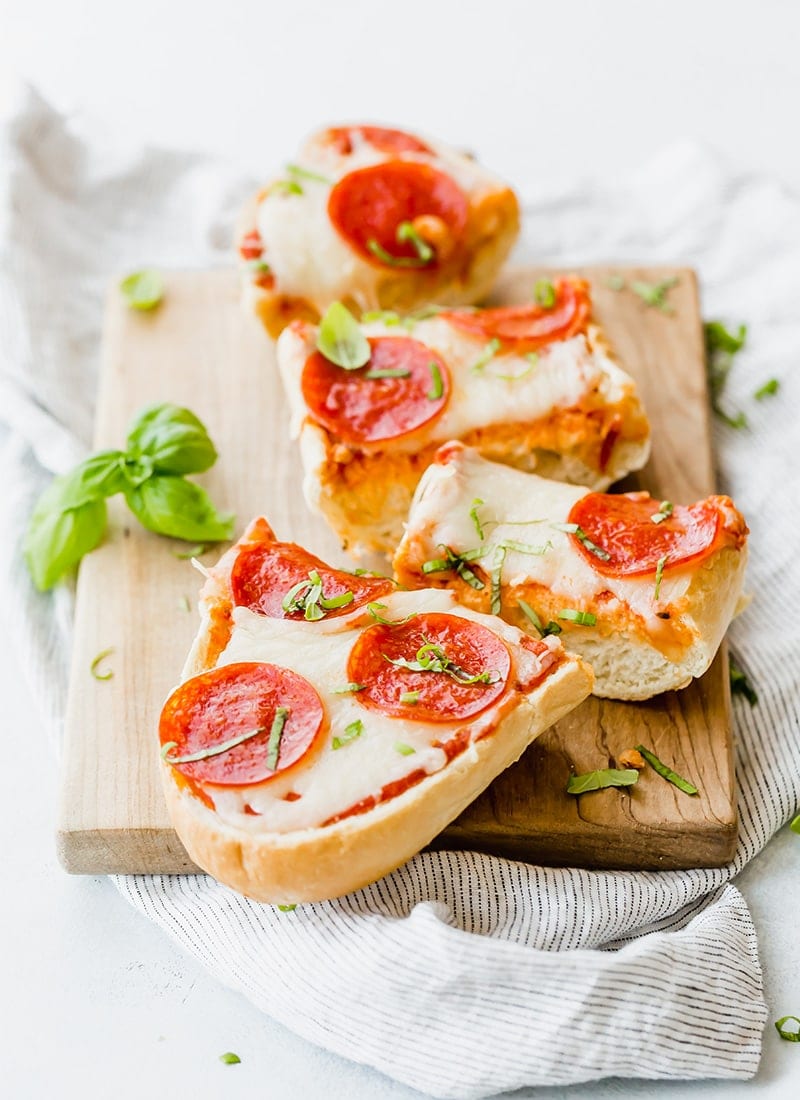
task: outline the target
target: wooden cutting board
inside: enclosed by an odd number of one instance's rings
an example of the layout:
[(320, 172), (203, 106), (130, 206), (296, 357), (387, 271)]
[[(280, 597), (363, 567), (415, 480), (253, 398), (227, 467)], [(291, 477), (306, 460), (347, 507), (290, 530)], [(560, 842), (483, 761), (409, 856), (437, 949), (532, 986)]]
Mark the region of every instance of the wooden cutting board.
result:
[[(726, 654), (721, 653), (705, 677), (685, 690), (637, 704), (589, 700), (541, 738), (436, 840), (438, 846), (473, 848), (539, 863), (597, 867), (657, 869), (725, 864), (732, 855), (737, 833)], [(198, 622), (194, 607), (201, 578), (178, 554), (186, 545), (148, 534), (115, 499), (110, 506), (110, 531), (103, 545), (84, 559), (79, 576), (58, 833), (59, 855), (67, 871), (78, 873), (181, 873), (194, 869), (167, 818), (157, 771), (157, 722), (161, 704), (177, 681)], [(220, 507), (237, 511), (239, 529), (254, 515), (263, 511), (280, 537), (299, 542), (333, 564), (350, 564), (323, 522), (305, 511), (297, 446), (288, 439), (287, 414), (270, 344), (258, 322), (242, 310), (234, 271), (168, 275), (165, 301), (153, 314), (128, 311), (114, 288), (108, 303), (95, 441), (98, 448), (122, 446), (130, 417), (147, 402), (170, 401), (190, 407), (206, 423), (221, 456), (216, 466), (200, 480)], [(639, 384), (653, 427), (653, 457), (636, 482), (660, 498), (686, 503), (715, 489), (697, 286), (690, 269), (590, 269), (583, 272), (592, 282), (596, 312), (621, 360)], [(634, 788), (566, 796), (568, 774), (606, 767), (618, 751), (642, 742), (701, 789), (698, 797), (688, 797), (648, 769)], [(680, 283), (669, 293), (670, 316), (646, 305), (628, 289), (613, 291), (607, 282), (611, 273), (652, 283), (676, 274)], [(507, 273), (494, 294), (498, 302), (527, 300), (539, 271), (517, 269)], [(102, 668), (114, 671), (111, 680), (95, 681), (89, 669), (98, 652), (113, 648)]]

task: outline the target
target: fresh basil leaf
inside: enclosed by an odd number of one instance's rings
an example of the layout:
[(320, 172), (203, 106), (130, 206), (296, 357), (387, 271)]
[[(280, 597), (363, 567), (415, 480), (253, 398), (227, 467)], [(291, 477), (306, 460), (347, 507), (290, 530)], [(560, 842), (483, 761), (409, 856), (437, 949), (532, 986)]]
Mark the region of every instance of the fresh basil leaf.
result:
[(232, 538), (234, 518), (231, 514), (218, 513), (206, 492), (199, 486), (179, 476), (171, 475), (157, 475), (139, 485), (126, 490), (126, 500), (131, 510), (145, 528), (159, 534), (190, 541), (216, 542)]
[(567, 788), (567, 794), (577, 795), (610, 787), (621, 787), (630, 786), (636, 783), (639, 777), (639, 772), (633, 769), (603, 769), (570, 777)]
[[(800, 1020), (797, 1016), (787, 1015), (775, 1022), (775, 1027), (782, 1039), (793, 1042), (800, 1042)], [(784, 1026), (789, 1022), (797, 1026), (788, 1028)]]
[(159, 305), (163, 298), (164, 290), (164, 282), (162, 276), (155, 270), (149, 269), (133, 273), (122, 280), (119, 285), (122, 294), (130, 308), (142, 311), (149, 311)]
[(42, 495), (32, 515), (24, 541), (23, 551), (33, 582), (39, 590), (44, 591), (50, 588), (87, 553), (100, 543), (106, 530), (107, 511), (104, 499), (87, 500), (73, 507), (64, 507), (55, 502), (62, 489), (57, 483), (62, 479), (57, 479), (55, 483)]
[(170, 403), (150, 405), (141, 411), (130, 425), (127, 441), (129, 459), (150, 459), (152, 473), (160, 474), (179, 474), (200, 473), (210, 468), (217, 459), (217, 452), (202, 422), (189, 410)]
[(352, 370), (362, 367), (369, 361), (371, 353), (370, 345), (350, 311), (340, 302), (334, 302), (329, 307), (320, 323), (317, 341), (317, 349), (330, 361), (346, 370)]

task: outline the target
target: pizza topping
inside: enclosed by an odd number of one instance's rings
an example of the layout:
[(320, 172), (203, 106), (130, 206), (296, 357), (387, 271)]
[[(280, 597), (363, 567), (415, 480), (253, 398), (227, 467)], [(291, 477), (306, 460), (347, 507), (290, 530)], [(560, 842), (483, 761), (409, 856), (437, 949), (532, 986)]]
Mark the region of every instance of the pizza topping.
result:
[(353, 153), (353, 140), (366, 142), (378, 151), (389, 154), (419, 153), (432, 155), (432, 150), (415, 136), (400, 130), (374, 126), (331, 127), (323, 136), (322, 141), (344, 156)]
[(534, 351), (549, 343), (566, 340), (586, 330), (591, 310), (591, 302), (587, 283), (575, 278), (558, 278), (551, 285), (554, 297), (551, 305), (544, 305), (537, 301), (524, 305), (481, 310), (447, 312), (446, 317), (452, 325), (480, 339), (500, 342), (494, 353), (501, 349), (518, 353)]
[(370, 356), (362, 368), (343, 370), (318, 351), (309, 357), (303, 369), (301, 384), (305, 403), (312, 417), (344, 442), (358, 444), (379, 442), (401, 436), (428, 424), (443, 412), (450, 394), (450, 376), (444, 361), (427, 346), (408, 337), (372, 337), (369, 342)]
[[(662, 506), (644, 491), (624, 494), (589, 493), (574, 504), (567, 519), (583, 532), (583, 539), (573, 532), (577, 546), (596, 571), (607, 576), (643, 575), (704, 559), (722, 545), (726, 538), (718, 505), (712, 498), (687, 506), (674, 505), (668, 515), (663, 513)], [(652, 520), (655, 514), (664, 515), (657, 524)]]
[(171, 694), (161, 714), (159, 733), (164, 759), (191, 780), (223, 786), (255, 785), (282, 773), (305, 757), (312, 747), (323, 726), (324, 708), (314, 687), (298, 674), (277, 665), (245, 662), (219, 667), (187, 680)]
[(555, 288), (552, 282), (548, 279), (543, 278), (536, 281), (534, 287), (534, 298), (537, 303), (545, 309), (552, 309), (555, 305), (557, 300), (557, 296)]
[(317, 349), (332, 363), (346, 370), (352, 370), (363, 366), (369, 361), (371, 352), (370, 346), (360, 327), (348, 309), (340, 302), (334, 302), (328, 308), (319, 325), (317, 340)]
[(337, 750), (361, 736), (363, 732), (363, 723), (361, 719), (357, 719), (347, 725), (341, 735), (333, 737), (332, 742), (332, 749)]
[(422, 572), (426, 575), (433, 573), (453, 570), (471, 587), (477, 590), (485, 589), (485, 584), (467, 564), (482, 555), (483, 551), (479, 548), (457, 554), (448, 546), (440, 544), (445, 556), (440, 558), (431, 559), (422, 563)]
[(392, 581), (383, 578), (361, 577), (328, 567), (322, 561), (295, 544), (263, 542), (244, 546), (240, 551), (231, 570), (231, 586), (234, 606), (243, 606), (266, 617), (314, 620), (348, 613), (392, 589)]
[(483, 626), (458, 616), (440, 613), (428, 613), (415, 616), (406, 623), (391, 625), (378, 624), (365, 631), (353, 646), (348, 663), (348, 675), (367, 686), (356, 698), (366, 707), (401, 718), (407, 710), (400, 696), (418, 692), (414, 715), (422, 721), (446, 722), (468, 718), (478, 714), (498, 700), (505, 690), (511, 670), (510, 653), (501, 638)]
[(674, 506), (671, 501), (662, 500), (658, 511), (650, 516), (652, 523), (658, 524), (662, 522), (672, 514), (674, 510)]
[[(383, 266), (419, 268), (433, 268), (443, 259), (432, 236), (438, 236), (440, 245), (445, 236), (451, 241), (460, 240), (467, 222), (468, 202), (466, 195), (450, 176), (428, 165), (414, 161), (391, 160), (346, 174), (332, 189), (328, 204), (328, 211), (332, 224), (343, 239), (366, 260)], [(431, 217), (438, 219), (436, 234), (430, 234), (431, 223), (420, 220)]]

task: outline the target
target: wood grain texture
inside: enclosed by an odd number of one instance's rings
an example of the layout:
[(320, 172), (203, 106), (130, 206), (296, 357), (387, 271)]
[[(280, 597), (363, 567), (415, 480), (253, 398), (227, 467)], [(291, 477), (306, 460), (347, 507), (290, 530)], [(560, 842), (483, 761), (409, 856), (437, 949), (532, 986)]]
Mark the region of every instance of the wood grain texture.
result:
[[(436, 840), (439, 846), (468, 847), (542, 863), (625, 868), (664, 868), (724, 864), (736, 842), (729, 691), (725, 658), (722, 652), (704, 678), (686, 689), (641, 704), (590, 700), (544, 736)], [(111, 503), (109, 538), (80, 565), (58, 833), (59, 856), (67, 870), (78, 873), (183, 873), (193, 869), (167, 818), (157, 771), (157, 719), (163, 701), (176, 682), (197, 625), (196, 613), (186, 613), (185, 598), (193, 605), (201, 581), (188, 562), (174, 556), (185, 545), (144, 532), (116, 499)], [(304, 509), (298, 449), (288, 439), (287, 418), (271, 344), (256, 321), (242, 311), (235, 272), (168, 275), (165, 302), (151, 315), (128, 311), (114, 290), (109, 299), (97, 418), (96, 447), (121, 446), (130, 417), (148, 401), (169, 401), (187, 405), (205, 421), (221, 455), (216, 467), (198, 479), (221, 507), (236, 510), (239, 530), (255, 514), (264, 512), (280, 537), (297, 541), (334, 564), (350, 564), (325, 524)], [(688, 269), (619, 269), (624, 278), (654, 282), (674, 274), (681, 280), (668, 298), (676, 313), (668, 316), (648, 307), (629, 290), (612, 291), (605, 282), (612, 268), (583, 272), (592, 281), (596, 312), (624, 365), (638, 381), (654, 430), (653, 457), (635, 483), (682, 504), (713, 491), (713, 471), (696, 280)], [(640, 742), (698, 785), (701, 795), (689, 798), (648, 770), (633, 789), (601, 791), (576, 798), (564, 794), (568, 774), (607, 766), (616, 752)], [(498, 303), (525, 300), (539, 271), (515, 269), (504, 277), (493, 296)], [(94, 656), (111, 645), (113, 678), (99, 683), (89, 673)]]

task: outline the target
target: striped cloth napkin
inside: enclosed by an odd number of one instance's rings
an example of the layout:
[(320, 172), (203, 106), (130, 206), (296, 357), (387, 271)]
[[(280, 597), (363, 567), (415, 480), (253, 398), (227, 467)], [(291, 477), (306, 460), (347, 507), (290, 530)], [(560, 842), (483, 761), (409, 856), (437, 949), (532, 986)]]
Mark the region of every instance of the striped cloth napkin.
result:
[[(724, 869), (653, 873), (617, 873), (541, 868), (470, 853), (424, 853), (371, 887), (339, 900), (282, 913), (235, 895), (206, 877), (135, 876), (116, 880), (121, 893), (217, 975), (275, 1018), (318, 1045), (372, 1066), (434, 1097), (478, 1098), (526, 1085), (565, 1084), (607, 1076), (659, 1078), (747, 1078), (757, 1070), (765, 1011), (755, 933), (746, 905), (731, 880), (796, 810), (800, 796), (799, 720), (800, 616), (781, 613), (798, 593), (797, 508), (790, 476), (800, 449), (800, 330), (795, 289), (800, 283), (800, 207), (770, 180), (731, 176), (707, 150), (682, 144), (668, 149), (638, 176), (610, 187), (594, 181), (548, 190), (547, 181), (528, 186), (522, 258), (563, 265), (604, 260), (687, 263), (700, 268), (706, 316), (749, 323), (749, 341), (730, 379), (729, 402), (748, 411), (749, 430), (716, 429), (721, 487), (734, 496), (752, 525), (751, 607), (730, 630), (733, 652), (760, 692), (757, 707), (735, 698), (741, 833), (735, 860)], [(231, 228), (238, 205), (254, 184), (236, 167), (203, 157), (129, 147), (77, 120), (66, 121), (29, 90), (21, 95), (0, 132), (0, 466), (5, 493), (0, 501), (0, 604), (13, 623), (34, 688), (58, 734), (64, 705), (72, 594), (68, 586), (44, 597), (32, 590), (19, 557), (19, 540), (33, 501), (50, 476), (84, 455), (90, 440), (104, 285), (113, 272), (142, 265), (198, 266), (228, 263)], [(782, 380), (779, 395), (754, 403), (753, 391), (772, 375)]]

